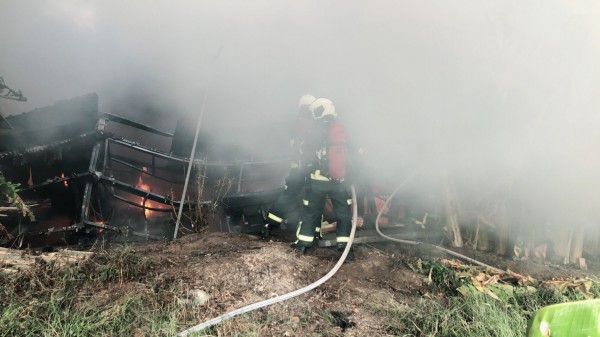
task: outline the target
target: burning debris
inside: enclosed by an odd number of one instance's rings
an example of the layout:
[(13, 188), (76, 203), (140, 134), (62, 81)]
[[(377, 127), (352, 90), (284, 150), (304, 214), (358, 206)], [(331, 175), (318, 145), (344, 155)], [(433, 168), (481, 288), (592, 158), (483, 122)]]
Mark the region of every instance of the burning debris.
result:
[[(202, 186), (182, 197), (183, 178), (189, 159), (176, 154), (183, 151), (176, 145), (190, 142), (189, 135), (182, 132), (171, 134), (117, 115), (98, 112), (98, 97), (94, 93), (74, 99), (60, 102), (53, 106), (5, 118), (15, 128), (0, 135), (0, 171), (5, 173), (7, 180), (17, 183), (24, 203), (36, 216), (35, 220), (12, 217), (4, 222), (4, 234), (0, 233), (1, 243), (14, 246), (35, 246), (80, 244), (100, 236), (136, 237), (148, 239), (164, 239), (171, 236), (174, 230), (174, 210), (182, 204), (186, 213), (181, 230), (185, 233), (196, 231), (208, 224), (200, 218), (208, 212), (220, 212), (214, 230), (251, 231), (253, 226), (259, 228), (262, 224), (261, 208), (276, 197), (285, 173), (286, 160), (280, 158), (273, 160), (246, 160), (209, 153), (209, 145), (199, 146), (200, 152), (192, 167), (194, 176), (203, 176)], [(111, 132), (115, 124), (172, 139), (174, 144), (169, 154), (127, 139)], [(215, 162), (207, 162), (208, 157), (219, 159)]]

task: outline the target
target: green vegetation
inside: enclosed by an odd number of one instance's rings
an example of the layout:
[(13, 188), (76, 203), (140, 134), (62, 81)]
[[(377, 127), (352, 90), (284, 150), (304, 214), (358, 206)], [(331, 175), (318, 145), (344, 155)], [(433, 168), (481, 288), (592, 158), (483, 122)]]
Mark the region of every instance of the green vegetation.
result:
[(6, 179), (0, 170), (0, 206), (14, 206), (21, 212), (23, 217), (28, 216), (30, 221), (35, 221), (34, 214), (30, 211), (28, 207), (19, 196), (17, 193), (18, 192), (19, 184), (15, 184), (7, 180)]
[[(19, 185), (6, 180), (2, 172), (0, 170), (0, 220), (7, 216), (3, 211), (7, 211), (11, 209), (20, 211), (23, 217), (28, 216), (30, 221), (36, 221), (33, 214), (18, 195), (17, 193)], [(0, 221), (0, 241), (6, 238), (10, 239), (12, 236)]]
[[(189, 310), (183, 305), (179, 305), (175, 295), (177, 291), (176, 286), (165, 284), (153, 271), (157, 265), (151, 260), (137, 255), (128, 250), (121, 252), (101, 253), (79, 266), (68, 268), (38, 262), (34, 268), (14, 274), (0, 274), (0, 336), (160, 336), (175, 335), (183, 326), (177, 322), (193, 318)], [(134, 283), (142, 278), (153, 280), (151, 284)]]
[[(564, 292), (543, 286), (538, 286), (535, 290), (531, 287), (519, 286), (510, 287), (510, 291), (503, 292), (501, 297), (495, 298), (484, 292), (476, 291), (461, 294), (457, 288), (470, 285), (469, 279), (459, 277), (459, 273), (435, 260), (407, 262), (410, 267), (421, 272), (430, 283), (428, 287), (430, 292), (426, 294), (417, 302), (409, 306), (401, 304), (376, 306), (371, 305), (366, 308), (370, 311), (387, 317), (387, 332), (396, 336), (458, 337), (508, 337), (525, 336), (528, 321), (537, 309), (552, 304), (586, 299), (585, 294), (577, 289), (569, 288)], [(596, 297), (600, 296), (600, 284), (595, 282), (590, 290)]]
[[(128, 248), (116, 251), (99, 251), (90, 259), (76, 266), (64, 267), (38, 260), (35, 266), (17, 273), (0, 273), (0, 337), (17, 336), (55, 337), (62, 336), (174, 336), (181, 331), (225, 312), (230, 307), (226, 299), (244, 293), (222, 289), (222, 282), (185, 278), (186, 265), (165, 269), (168, 258), (160, 255), (145, 255)], [(515, 284), (499, 287), (497, 297), (477, 289), (466, 273), (476, 274), (483, 270), (476, 268), (456, 269), (437, 260), (401, 260), (391, 257), (389, 269), (409, 267), (421, 274), (427, 286), (410, 295), (396, 289), (360, 303), (359, 312), (377, 318), (372, 322), (353, 320), (362, 316), (342, 306), (332, 306), (328, 298), (324, 306), (315, 301), (310, 305), (301, 305), (302, 310), (260, 310), (233, 319), (191, 336), (344, 336), (344, 329), (351, 331), (372, 324), (373, 336), (472, 337), (502, 337), (525, 336), (527, 322), (536, 310), (547, 305), (586, 298), (586, 293), (570, 286), (560, 291), (537, 283), (535, 289)], [(206, 306), (192, 306), (184, 296), (191, 285), (201, 281), (207, 292), (219, 299)], [(600, 297), (600, 283), (594, 281), (589, 291), (596, 297)]]
[(395, 313), (387, 328), (389, 333), (399, 336), (462, 336), (524, 336), (527, 320), (516, 307), (508, 306), (489, 298), (482, 294), (464, 298), (458, 297), (451, 297), (445, 303), (432, 299), (422, 299), (413, 306), (404, 308), (404, 310)]
[(0, 200), (4, 200), (2, 199), (8, 200), (13, 199), (16, 197), (16, 193), (18, 188), (18, 184), (14, 184), (9, 181), (6, 180), (1, 171), (0, 172)]
[[(38, 260), (33, 268), (10, 274), (0, 272), (0, 337), (36, 337), (133, 336), (138, 337), (175, 336), (180, 332), (205, 320), (207, 316), (216, 316), (212, 308), (193, 306), (182, 297), (188, 290), (186, 282), (165, 274), (164, 263), (142, 255), (128, 247), (120, 251), (98, 252), (90, 259), (77, 266), (66, 267)], [(269, 325), (283, 323), (270, 317), (258, 317), (244, 315), (201, 332), (193, 333), (189, 337), (212, 336), (263, 336)]]

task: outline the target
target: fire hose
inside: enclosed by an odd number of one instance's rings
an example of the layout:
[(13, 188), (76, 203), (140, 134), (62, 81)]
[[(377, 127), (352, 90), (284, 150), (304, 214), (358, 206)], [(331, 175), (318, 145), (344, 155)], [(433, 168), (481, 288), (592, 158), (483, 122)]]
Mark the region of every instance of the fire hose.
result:
[[(354, 238), (356, 230), (357, 212), (357, 203), (356, 192), (353, 185), (351, 188), (352, 192), (353, 208), (352, 227), (348, 243), (340, 258), (334, 267), (324, 276), (320, 279), (309, 285), (289, 293), (251, 304), (222, 315), (180, 332), (177, 336), (187, 336), (189, 333), (201, 331), (207, 328), (220, 323), (237, 315), (245, 313), (270, 305), (287, 300), (305, 293), (321, 285), (331, 278), (339, 269), (345, 260), (351, 248)], [(415, 176), (412, 175), (402, 182), (387, 199), (376, 217), (375, 226), (377, 233), (384, 238), (391, 241), (405, 244), (416, 245), (422, 245), (432, 247), (471, 263), (486, 267), (500, 273), (504, 273), (504, 271), (440, 246), (417, 241), (397, 239), (383, 234), (379, 228), (379, 220), (384, 210), (392, 199), (400, 190), (405, 185)]]
[(222, 315), (190, 328), (179, 333), (178, 336), (186, 336), (190, 333), (200, 331), (231, 318), (237, 315), (252, 311), (266, 306), (287, 300), (305, 293), (321, 285), (331, 278), (339, 269), (345, 260), (351, 248), (356, 229), (357, 213), (357, 203), (356, 192), (353, 185), (351, 186), (353, 205), (352, 227), (348, 242), (340, 258), (334, 267), (328, 273), (318, 280), (309, 285), (289, 293), (251, 304)]
[(375, 221), (375, 228), (378, 234), (382, 237), (388, 240), (399, 243), (413, 245), (421, 245), (437, 249), (448, 254), (474, 264), (488, 268), (503, 275), (505, 271), (491, 266), (464, 255), (455, 252), (449, 249), (440, 246), (422, 242), (418, 241), (398, 239), (398, 238), (391, 237), (382, 233), (379, 227), (379, 221), (381, 216), (383, 212), (387, 207), (389, 203), (392, 199), (404, 185), (414, 177), (414, 174), (413, 174), (397, 187), (387, 199), (379, 211)]

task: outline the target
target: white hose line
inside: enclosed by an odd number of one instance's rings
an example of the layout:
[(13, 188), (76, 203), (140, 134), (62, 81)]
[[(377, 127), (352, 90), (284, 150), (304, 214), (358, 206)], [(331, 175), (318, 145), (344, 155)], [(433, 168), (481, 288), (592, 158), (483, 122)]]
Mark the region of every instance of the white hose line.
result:
[(237, 315), (252, 311), (266, 306), (287, 300), (305, 293), (321, 285), (331, 278), (339, 269), (345, 260), (351, 248), (356, 229), (357, 213), (357, 205), (356, 192), (353, 185), (351, 186), (353, 207), (352, 227), (348, 242), (339, 260), (333, 268), (333, 269), (320, 279), (305, 287), (286, 294), (275, 297), (243, 307), (217, 317), (198, 325), (185, 330), (179, 333), (178, 336), (187, 336), (189, 333), (201, 331), (209, 327), (220, 323)]
[(457, 253), (453, 251), (440, 246), (417, 241), (399, 239), (391, 237), (382, 233), (379, 227), (379, 221), (382, 214), (384, 210), (392, 199), (403, 186), (411, 180), (412, 180), (415, 175), (414, 174), (410, 176), (397, 187), (387, 199), (384, 204), (381, 208), (376, 218), (375, 224), (375, 228), (378, 234), (382, 237), (388, 240), (404, 244), (415, 245), (422, 245), (432, 247), (442, 251), (448, 254), (464, 260), (468, 262), (488, 268), (504, 275), (505, 271), (486, 264), (464, 255)]

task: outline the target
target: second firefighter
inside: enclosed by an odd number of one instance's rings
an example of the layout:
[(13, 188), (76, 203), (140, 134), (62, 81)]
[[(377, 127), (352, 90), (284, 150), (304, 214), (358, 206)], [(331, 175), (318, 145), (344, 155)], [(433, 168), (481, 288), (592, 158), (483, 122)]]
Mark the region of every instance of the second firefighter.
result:
[[(309, 106), (314, 122), (310, 131), (303, 145), (302, 150), (310, 173), (303, 202), (303, 210), (300, 223), (297, 232), (297, 239), (291, 247), (302, 254), (315, 243), (315, 231), (321, 224), (325, 203), (327, 196), (331, 199), (334, 214), (337, 222), (336, 229), (336, 240), (338, 250), (343, 250), (348, 243), (351, 230), (352, 215), (351, 210), (352, 201), (347, 172), (348, 161), (346, 157), (347, 153), (347, 147), (344, 127), (336, 120), (337, 114), (333, 102), (325, 98), (319, 98)], [(351, 254), (347, 258), (352, 259)]]

